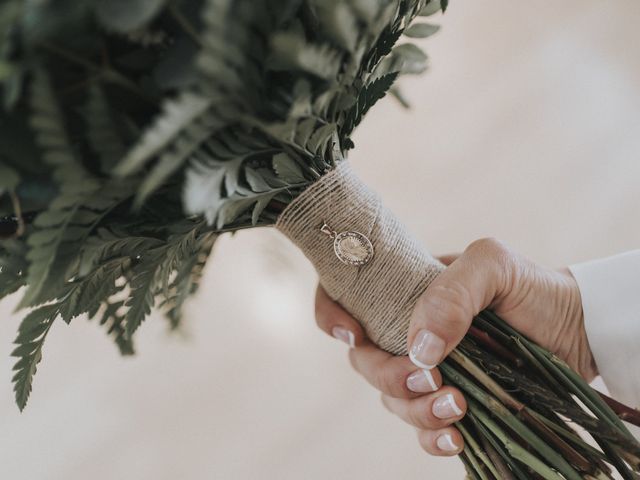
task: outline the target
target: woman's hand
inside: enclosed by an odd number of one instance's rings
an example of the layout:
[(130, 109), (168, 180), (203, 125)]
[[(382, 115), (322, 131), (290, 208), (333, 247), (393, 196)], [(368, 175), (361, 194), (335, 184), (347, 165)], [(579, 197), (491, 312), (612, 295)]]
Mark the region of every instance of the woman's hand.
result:
[(349, 354), (353, 367), (381, 392), (383, 402), (388, 409), (418, 429), (420, 444), (428, 452), (435, 455), (455, 455), (464, 447), (461, 435), (451, 424), (463, 417), (466, 410), (466, 401), (458, 390), (449, 386), (442, 387), (442, 379), (437, 366), (455, 347), (465, 335), (475, 315), (489, 307), (516, 329), (563, 359), (589, 382), (598, 374), (586, 335), (578, 286), (568, 269), (554, 270), (539, 266), (492, 239), (483, 239), (473, 243), (460, 255), (440, 258), (449, 267), (437, 277), (418, 300), (412, 315), (408, 338), (409, 357), (396, 357), (381, 350), (369, 341), (358, 323), (319, 287), (316, 298), (316, 319), (321, 329), (353, 346)]

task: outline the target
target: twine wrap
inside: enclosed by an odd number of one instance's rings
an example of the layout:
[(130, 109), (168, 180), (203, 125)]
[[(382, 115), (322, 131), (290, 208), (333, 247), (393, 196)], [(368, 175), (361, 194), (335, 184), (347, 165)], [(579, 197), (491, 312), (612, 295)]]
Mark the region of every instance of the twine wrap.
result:
[[(444, 267), (441, 263), (430, 255), (403, 227), (393, 213), (384, 207), (379, 197), (357, 178), (347, 162), (343, 161), (337, 168), (323, 177), (304, 192), (285, 209), (276, 223), (276, 227), (304, 252), (319, 273), (320, 282), (331, 298), (338, 302), (361, 323), (370, 339), (383, 349), (393, 354), (402, 355), (407, 353), (406, 341), (410, 318), (416, 300)], [(332, 239), (319, 230), (325, 221), (337, 232), (356, 231), (368, 237), (374, 248), (374, 256), (366, 265), (358, 267), (342, 263), (335, 254)]]

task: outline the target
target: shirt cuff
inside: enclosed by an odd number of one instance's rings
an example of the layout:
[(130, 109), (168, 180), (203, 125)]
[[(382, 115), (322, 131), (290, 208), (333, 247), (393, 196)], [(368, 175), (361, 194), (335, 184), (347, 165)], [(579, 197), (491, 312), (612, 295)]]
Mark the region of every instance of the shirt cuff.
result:
[(581, 294), (586, 332), (599, 372), (613, 397), (629, 406), (636, 408), (640, 405), (640, 249), (611, 257), (574, 265), (570, 269), (578, 284)]

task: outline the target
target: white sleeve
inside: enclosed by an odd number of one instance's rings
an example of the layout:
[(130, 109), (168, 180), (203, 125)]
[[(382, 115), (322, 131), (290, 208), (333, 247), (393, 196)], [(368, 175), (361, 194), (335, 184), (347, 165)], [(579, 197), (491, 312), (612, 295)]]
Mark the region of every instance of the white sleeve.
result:
[(611, 257), (570, 266), (570, 270), (576, 279), (581, 293), (585, 325), (588, 340), (600, 373), (612, 396), (616, 399), (632, 407), (638, 408), (640, 404), (640, 249)]

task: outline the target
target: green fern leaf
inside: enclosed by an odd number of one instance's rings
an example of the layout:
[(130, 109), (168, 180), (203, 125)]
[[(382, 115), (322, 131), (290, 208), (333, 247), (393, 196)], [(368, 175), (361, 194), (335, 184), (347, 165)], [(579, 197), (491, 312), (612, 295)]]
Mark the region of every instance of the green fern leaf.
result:
[(384, 97), (399, 75), (397, 71), (383, 76), (375, 80), (366, 87), (361, 90), (355, 104), (346, 113), (340, 132), (343, 139), (347, 139), (353, 131), (359, 124), (364, 116), (377, 101)]
[(197, 242), (198, 230), (197, 225), (188, 225), (185, 233), (169, 237), (164, 258), (158, 270), (158, 275), (160, 287), (167, 298), (169, 295), (169, 285), (173, 274), (180, 266), (183, 263), (193, 256), (197, 251)]
[[(210, 225), (215, 223), (223, 206), (233, 209), (227, 199), (232, 198), (244, 201), (245, 194), (234, 195), (241, 189), (241, 177), (247, 162), (263, 158), (268, 159), (274, 152), (278, 151), (258, 134), (251, 135), (235, 130), (228, 130), (219, 133), (213, 138), (207, 141), (203, 146), (194, 156), (191, 166), (186, 173), (186, 181), (184, 193), (184, 205), (187, 212), (195, 214), (204, 214)], [(266, 193), (262, 191), (255, 193)]]
[(121, 314), (120, 311), (124, 305), (124, 300), (111, 303), (107, 302), (103, 312), (100, 318), (100, 325), (107, 327), (107, 334), (111, 336), (119, 350), (121, 355), (127, 356), (135, 353), (134, 345), (132, 339), (128, 338), (124, 327), (125, 321), (125, 315)]
[(170, 296), (170, 282), (174, 273), (180, 270), (180, 266), (194, 256), (197, 249), (198, 224), (187, 222), (182, 225), (172, 227), (173, 230), (182, 230), (182, 232), (170, 236), (165, 244), (148, 251), (142, 255), (138, 264), (131, 269), (131, 276), (129, 280), (129, 284), (131, 291), (129, 300), (125, 304), (129, 309), (126, 315), (126, 335), (129, 339), (148, 315), (155, 304), (155, 297), (160, 293), (164, 293), (166, 298)]
[(272, 51), (268, 66), (273, 70), (278, 71), (282, 70), (286, 71), (297, 70), (307, 72), (327, 81), (335, 82), (341, 63), (340, 59), (343, 53), (326, 44), (309, 43), (300, 32), (288, 31), (290, 32), (279, 32), (273, 36), (271, 42)]
[[(19, 308), (27, 307), (41, 303), (49, 292), (45, 285), (50, 285), (50, 273), (65, 270), (69, 259), (67, 255), (58, 256), (65, 241), (73, 241), (82, 229), (72, 228), (71, 221), (85, 199), (98, 189), (98, 184), (77, 159), (69, 144), (64, 126), (64, 119), (56, 103), (52, 88), (46, 75), (42, 72), (37, 72), (32, 82), (31, 105), (32, 112), (31, 125), (36, 135), (36, 140), (43, 153), (43, 161), (53, 168), (53, 177), (59, 185), (60, 192), (49, 208), (47, 215), (49, 220), (53, 217), (59, 218), (59, 224), (52, 228), (39, 228), (29, 235), (27, 242), (31, 248), (27, 256), (30, 263), (27, 280), (29, 286), (20, 303)], [(67, 249), (66, 253), (72, 255), (74, 251)], [(39, 226), (37, 219), (35, 225)]]
[(103, 90), (100, 85), (94, 83), (89, 90), (87, 103), (84, 111), (85, 119), (87, 126), (87, 138), (92, 151), (100, 158), (101, 171), (110, 175), (114, 168), (123, 157), (126, 151), (125, 143), (116, 122), (111, 108)]
[(374, 71), (379, 62), (390, 53), (402, 34), (402, 29), (387, 26), (380, 35), (375, 44), (366, 56), (364, 62), (363, 60), (362, 72), (369, 74)]
[(59, 304), (41, 306), (29, 313), (22, 321), (20, 325), (18, 335), (14, 343), (18, 345), (10, 355), (19, 359), (13, 367), (15, 373), (12, 379), (14, 386), (15, 398), (18, 406), (21, 411), (25, 408), (32, 389), (33, 378), (36, 372), (38, 363), (42, 360), (42, 348), (47, 335), (58, 313)]
[(97, 267), (89, 274), (81, 278), (75, 279), (66, 285), (66, 292), (62, 298), (60, 304), (59, 313), (63, 320), (68, 323), (74, 318), (87, 312), (90, 317), (96, 314), (104, 300), (123, 290), (125, 286), (119, 286), (117, 282), (129, 268), (132, 260), (128, 257), (121, 257), (109, 261)]
[(133, 335), (144, 320), (150, 313), (155, 304), (155, 297), (157, 293), (157, 273), (158, 267), (161, 261), (161, 255), (162, 249), (149, 252), (145, 255), (138, 265), (134, 266), (131, 270), (131, 277), (129, 281), (130, 290), (130, 295), (125, 305), (128, 309), (126, 316), (126, 324), (125, 329), (127, 338), (131, 339)]
[(167, 296), (165, 301), (162, 306), (167, 309), (166, 313), (172, 330), (179, 328), (181, 320), (183, 307), (189, 296), (197, 292), (203, 273), (204, 268), (219, 235), (211, 233), (206, 233), (198, 238), (195, 248), (177, 270), (175, 278), (170, 286), (171, 294)]
[(191, 92), (186, 92), (174, 100), (170, 100), (165, 103), (162, 114), (157, 117), (153, 126), (148, 129), (137, 144), (131, 149), (115, 170), (115, 174), (119, 176), (127, 176), (138, 171), (163, 150), (170, 147), (186, 129), (199, 119), (211, 106), (211, 99)]
[(217, 217), (217, 228), (221, 229), (225, 226), (232, 223), (242, 214), (246, 212), (253, 207), (251, 218), (256, 219), (254, 225), (257, 224), (257, 220), (259, 216), (273, 198), (278, 192), (278, 190), (263, 192), (255, 192), (241, 187), (231, 196), (222, 200)]
[(203, 47), (196, 62), (200, 76), (197, 88), (208, 97), (214, 99), (220, 117), (229, 120), (229, 125), (251, 106), (260, 104), (264, 89), (262, 66), (266, 52), (265, 36), (268, 34), (264, 26), (270, 22), (271, 14), (279, 9), (279, 2), (274, 1), (267, 7), (266, 2), (251, 2), (231, 0), (207, 0), (203, 15), (205, 33), (203, 37)]
[(126, 231), (102, 228), (97, 233), (88, 239), (82, 252), (81, 261), (78, 274), (82, 277), (86, 276), (96, 267), (112, 259), (124, 257), (134, 259), (140, 257), (147, 251), (164, 245), (163, 241), (154, 237), (140, 236), (135, 236)]

